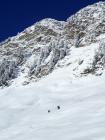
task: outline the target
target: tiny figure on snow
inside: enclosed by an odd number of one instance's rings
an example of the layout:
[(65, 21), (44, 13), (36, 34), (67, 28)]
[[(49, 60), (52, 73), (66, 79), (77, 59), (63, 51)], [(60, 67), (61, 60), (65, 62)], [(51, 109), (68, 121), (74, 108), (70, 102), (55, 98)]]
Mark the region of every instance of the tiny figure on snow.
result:
[(48, 114), (49, 113), (52, 111), (48, 110)]
[(60, 110), (60, 106), (57, 106), (57, 109)]

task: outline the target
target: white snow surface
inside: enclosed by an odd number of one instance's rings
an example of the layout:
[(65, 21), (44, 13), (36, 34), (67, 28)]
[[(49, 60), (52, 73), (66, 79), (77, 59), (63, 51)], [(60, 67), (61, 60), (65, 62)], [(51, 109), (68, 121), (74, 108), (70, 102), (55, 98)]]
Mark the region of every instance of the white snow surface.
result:
[[(0, 140), (56, 140), (60, 139), (61, 140), (104, 140), (105, 138), (105, 75), (99, 77), (91, 76), (80, 78), (76, 78), (76, 79), (71, 76), (69, 66), (64, 68), (58, 69), (40, 81), (36, 83), (30, 84), (26, 86), (22, 86), (18, 85), (17, 87), (13, 85), (7, 88), (0, 90)], [(62, 108), (58, 111), (57, 109), (58, 104)], [(47, 110), (51, 110), (50, 114)]]

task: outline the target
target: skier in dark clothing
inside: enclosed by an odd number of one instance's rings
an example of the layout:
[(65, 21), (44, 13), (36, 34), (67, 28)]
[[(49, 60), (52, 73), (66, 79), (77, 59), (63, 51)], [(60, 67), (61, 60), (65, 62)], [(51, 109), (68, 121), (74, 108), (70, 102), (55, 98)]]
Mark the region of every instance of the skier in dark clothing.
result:
[(49, 113), (52, 111), (48, 110), (48, 114)]
[(57, 109), (60, 110), (60, 106), (57, 106)]

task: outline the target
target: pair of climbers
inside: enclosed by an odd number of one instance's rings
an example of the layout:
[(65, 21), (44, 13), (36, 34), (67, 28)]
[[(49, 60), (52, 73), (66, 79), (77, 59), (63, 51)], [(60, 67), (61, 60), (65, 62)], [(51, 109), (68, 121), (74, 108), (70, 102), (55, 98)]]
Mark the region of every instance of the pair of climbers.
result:
[[(60, 110), (60, 106), (58, 104), (57, 109), (58, 110)], [(52, 112), (50, 111), (52, 110), (48, 110), (48, 113)]]

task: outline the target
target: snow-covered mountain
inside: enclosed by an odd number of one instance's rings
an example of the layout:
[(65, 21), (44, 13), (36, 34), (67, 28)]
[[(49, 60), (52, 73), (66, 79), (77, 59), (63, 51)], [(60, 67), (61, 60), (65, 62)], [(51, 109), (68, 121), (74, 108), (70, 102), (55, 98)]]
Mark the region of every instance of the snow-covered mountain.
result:
[(74, 15), (69, 18), (66, 22), (62, 21), (57, 21), (53, 19), (45, 19), (41, 21), (36, 23), (32, 26), (26, 29), (14, 37), (12, 37), (1, 43), (0, 48), (1, 67), (0, 70), (0, 86), (7, 85), (11, 84), (16, 78), (22, 78), (23, 79), (21, 84), (28, 84), (32, 80), (36, 81), (52, 72), (55, 69), (64, 66), (70, 66), (72, 74), (79, 76), (82, 74), (95, 74), (97, 73), (102, 74), (102, 70), (104, 69), (105, 56), (104, 52), (105, 52), (104, 46), (105, 42), (104, 37), (105, 39), (104, 31), (105, 33), (105, 28), (104, 24), (105, 24), (104, 18), (105, 14), (105, 2), (100, 2), (93, 5), (87, 7), (81, 10)]
[[(15, 36), (9, 38), (3, 42), (0, 43), (0, 112), (0, 140), (56, 140), (60, 139), (61, 140), (105, 140), (105, 134), (105, 88), (104, 84), (105, 80), (105, 18), (105, 2), (100, 2), (86, 7), (67, 19), (67, 21), (59, 21), (52, 19), (44, 19), (36, 23)], [(59, 110), (57, 106), (61, 107)]]

